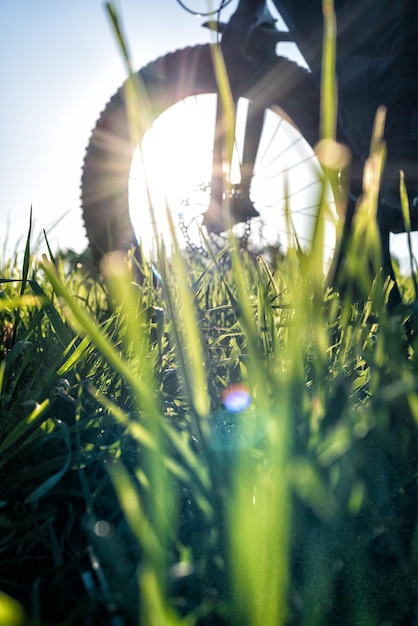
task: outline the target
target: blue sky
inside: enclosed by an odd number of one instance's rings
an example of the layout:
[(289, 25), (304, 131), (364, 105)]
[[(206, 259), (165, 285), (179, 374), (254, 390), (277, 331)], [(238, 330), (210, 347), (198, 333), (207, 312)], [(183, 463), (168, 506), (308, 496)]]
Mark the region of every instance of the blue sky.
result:
[[(126, 77), (125, 70), (104, 5), (104, 0), (2, 0), (2, 22), (0, 42), (0, 74), (2, 78), (2, 96), (0, 100), (0, 251), (8, 237), (7, 252), (13, 251), (19, 241), (18, 250), (23, 249), (32, 204), (35, 236), (46, 230), (53, 249), (70, 247), (80, 251), (88, 245), (83, 230), (79, 198), (79, 189), (82, 161), (90, 133), (101, 110)], [(200, 26), (202, 21), (185, 12), (175, 0), (114, 0), (120, 14), (135, 67), (139, 68), (156, 58), (176, 49), (210, 40), (210, 34)], [(188, 5), (201, 10), (207, 5), (206, 0), (188, 0)], [(403, 238), (394, 245), (395, 254), (403, 254), (406, 248)], [(61, 218), (61, 222), (51, 230), (51, 225)], [(234, 0), (231, 9), (238, 3)]]
[[(27, 231), (30, 205), (33, 209), (35, 235), (46, 229), (54, 249), (72, 247), (81, 250), (86, 246), (79, 204), (79, 184), (83, 155), (90, 133), (101, 110), (125, 78), (125, 69), (102, 0), (2, 0), (2, 35), (0, 39), (0, 73), (3, 85), (0, 105), (0, 249), (9, 230), (9, 250)], [(209, 40), (209, 33), (200, 26), (201, 21), (184, 11), (175, 0), (116, 0), (115, 5), (120, 13), (135, 66), (140, 67), (157, 57), (178, 48)], [(51, 231), (49, 226), (61, 217), (63, 221)]]

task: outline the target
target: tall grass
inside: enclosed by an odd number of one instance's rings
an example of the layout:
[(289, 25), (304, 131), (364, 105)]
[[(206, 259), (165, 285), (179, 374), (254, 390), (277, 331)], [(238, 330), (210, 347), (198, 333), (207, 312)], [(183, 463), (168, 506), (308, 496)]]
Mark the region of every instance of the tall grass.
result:
[[(348, 288), (343, 296), (326, 286), (323, 274), (323, 206), (318, 216), (312, 248), (302, 255), (293, 248), (272, 267), (240, 251), (234, 239), (202, 269), (199, 261), (179, 250), (173, 233), (173, 253), (159, 252), (160, 288), (149, 273), (140, 285), (135, 282), (135, 257), (109, 256), (102, 265), (103, 282), (97, 281), (80, 260), (72, 266), (50, 252), (37, 262), (30, 251), (30, 227), (22, 266), (7, 264), (2, 268), (0, 366), (0, 551), (0, 624), (139, 624), (148, 626), (226, 624), (251, 626), (412, 623), (416, 610), (417, 547), (416, 543), (418, 403), (416, 341), (402, 326), (413, 310), (407, 303), (397, 316), (388, 317), (385, 305), (390, 287), (380, 272), (380, 251), (374, 217), (384, 152), (378, 118), (368, 165), (369, 176), (359, 205), (345, 268)], [(324, 98), (324, 139), (332, 140), (333, 103)], [(332, 176), (332, 162), (323, 167)], [(412, 291), (405, 278), (403, 292)], [(356, 301), (349, 287), (356, 284)], [(130, 69), (126, 45), (122, 49)]]

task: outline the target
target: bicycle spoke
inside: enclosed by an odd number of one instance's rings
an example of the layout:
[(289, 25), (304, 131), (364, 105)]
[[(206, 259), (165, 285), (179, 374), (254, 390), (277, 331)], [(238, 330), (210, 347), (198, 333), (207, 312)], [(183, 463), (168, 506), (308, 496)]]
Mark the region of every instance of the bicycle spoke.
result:
[[(228, 184), (241, 192), (240, 207), (244, 207), (242, 214), (235, 213), (235, 229), (237, 236), (243, 237), (251, 231), (250, 240), (257, 247), (276, 244), (281, 240), (286, 243), (289, 235), (284, 217), (286, 202), (290, 204), (300, 242), (309, 242), (308, 232), (316, 217), (321, 186), (320, 169), (314, 154), (303, 139), (282, 117), (271, 111), (267, 111), (242, 97), (237, 104), (236, 131), (233, 160)], [(224, 125), (216, 96), (194, 96), (180, 102), (178, 116), (173, 106), (173, 120), (169, 126), (175, 126), (182, 120), (187, 120), (188, 132), (182, 134), (181, 128), (173, 134), (174, 142), (181, 142), (182, 163), (176, 145), (170, 147), (162, 130), (157, 123), (149, 132), (156, 140), (155, 146), (148, 150), (152, 169), (156, 158), (162, 171), (170, 171), (165, 180), (154, 181), (151, 198), (154, 208), (154, 223), (151, 217), (146, 228), (143, 219), (140, 227), (144, 233), (158, 228), (163, 237), (167, 238), (165, 207), (162, 189), (166, 187), (166, 198), (183, 242), (190, 246), (200, 246), (199, 227), (204, 226), (211, 232), (219, 234), (226, 229), (225, 208), (226, 178)], [(203, 149), (209, 153), (202, 161), (207, 164), (195, 170), (197, 156)], [(169, 188), (173, 179), (182, 186), (176, 196)], [(250, 230), (246, 220), (248, 216), (252, 218)], [(242, 203), (242, 198), (246, 198), (247, 205)], [(143, 142), (147, 149), (147, 136)], [(183, 175), (190, 168), (189, 176)], [(245, 211), (254, 211), (249, 216)]]

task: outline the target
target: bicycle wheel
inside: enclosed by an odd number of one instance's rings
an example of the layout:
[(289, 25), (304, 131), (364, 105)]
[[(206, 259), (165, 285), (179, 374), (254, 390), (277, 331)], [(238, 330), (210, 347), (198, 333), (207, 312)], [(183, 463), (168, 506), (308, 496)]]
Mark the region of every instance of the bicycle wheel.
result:
[[(132, 131), (129, 117), (125, 83), (107, 104), (93, 131), (85, 156), (82, 178), (82, 209), (88, 239), (95, 259), (99, 260), (108, 251), (141, 245), (151, 255), (156, 238), (168, 245), (171, 237), (167, 214), (168, 210), (181, 245), (201, 248), (201, 233), (222, 245), (223, 226), (212, 227), (206, 218), (214, 179), (212, 170), (218, 90), (209, 44), (178, 51), (156, 60), (138, 72), (142, 95), (138, 104), (139, 122)], [(234, 154), (230, 171), (229, 203), (239, 203), (239, 180), (248, 160), (252, 160), (249, 193), (242, 215), (234, 219), (235, 234), (257, 253), (270, 246), (287, 245), (288, 240), (296, 236), (300, 244), (307, 245), (317, 212), (321, 185), (321, 171), (312, 148), (318, 140), (319, 116), (319, 101), (317, 89), (306, 71), (287, 59), (278, 57), (262, 65), (243, 64), (238, 75), (233, 75), (233, 91), (236, 104), (236, 130)], [(255, 113), (261, 120), (255, 155), (246, 155), (245, 134), (250, 126), (247, 120)]]

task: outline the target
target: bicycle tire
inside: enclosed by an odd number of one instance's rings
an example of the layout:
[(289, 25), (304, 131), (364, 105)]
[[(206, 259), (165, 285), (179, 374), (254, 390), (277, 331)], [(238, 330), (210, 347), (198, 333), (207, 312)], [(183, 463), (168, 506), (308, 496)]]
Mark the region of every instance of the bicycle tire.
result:
[[(94, 260), (98, 262), (105, 253), (118, 249), (128, 250), (133, 246), (139, 248), (138, 240), (130, 217), (128, 191), (130, 166), (137, 143), (131, 141), (125, 96), (126, 81), (108, 103), (99, 118), (91, 135), (85, 155), (82, 172), (81, 193), (82, 212), (87, 236)], [(295, 126), (313, 148), (318, 141), (319, 123), (319, 92), (308, 71), (289, 60), (281, 57), (275, 57), (262, 63), (243, 62), (238, 73), (232, 76), (234, 94), (256, 102), (264, 108), (278, 108), (288, 121)], [(141, 130), (140, 140), (148, 127), (169, 107), (189, 96), (218, 92), (210, 44), (178, 50), (156, 60), (139, 70), (138, 77), (147, 94), (148, 124)]]

